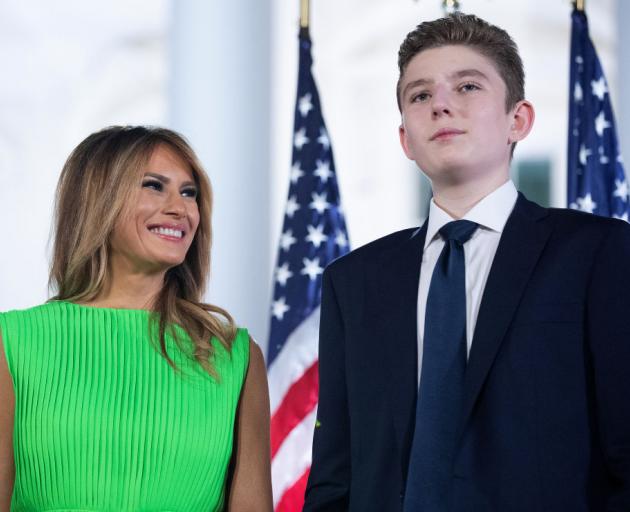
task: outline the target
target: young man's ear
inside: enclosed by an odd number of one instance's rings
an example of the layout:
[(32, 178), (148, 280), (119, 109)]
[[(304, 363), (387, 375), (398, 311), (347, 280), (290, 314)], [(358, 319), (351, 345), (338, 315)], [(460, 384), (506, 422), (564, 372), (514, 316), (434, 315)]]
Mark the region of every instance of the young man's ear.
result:
[(512, 122), (508, 138), (508, 145), (523, 140), (528, 135), (532, 128), (535, 117), (535, 113), (533, 105), (528, 100), (520, 100), (515, 106), (512, 111)]
[(409, 148), (407, 136), (403, 121), (401, 119), (401, 123), (399, 126), (399, 133), (400, 143), (403, 150), (408, 159), (413, 160), (413, 158), (409, 150)]

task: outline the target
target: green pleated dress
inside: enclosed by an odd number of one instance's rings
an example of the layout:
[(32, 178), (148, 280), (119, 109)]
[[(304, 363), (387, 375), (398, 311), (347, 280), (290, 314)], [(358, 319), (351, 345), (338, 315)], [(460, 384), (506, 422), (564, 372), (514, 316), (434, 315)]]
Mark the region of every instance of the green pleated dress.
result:
[(208, 376), (198, 364), (178, 348), (170, 337), (166, 340), (170, 353), (180, 371), (174, 372), (149, 339), (149, 311), (87, 307), (66, 302), (52, 302), (31, 309), (0, 314), (0, 329), (16, 396), (14, 447), (16, 474), (11, 511), (16, 512), (122, 511), (196, 512), (222, 510), (225, 499), (226, 476), (232, 451), (236, 410), (249, 360), (249, 338), (246, 330), (239, 329), (231, 350), (227, 352), (217, 340), (212, 341), (216, 350), (213, 362), (220, 379)]

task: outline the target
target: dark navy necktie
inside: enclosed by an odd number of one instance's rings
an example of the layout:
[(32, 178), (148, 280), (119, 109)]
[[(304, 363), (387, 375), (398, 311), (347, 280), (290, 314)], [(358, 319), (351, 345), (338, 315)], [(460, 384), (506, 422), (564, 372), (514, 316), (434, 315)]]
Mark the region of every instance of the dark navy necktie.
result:
[(478, 225), (472, 221), (461, 220), (451, 222), (442, 227), (439, 232), (446, 243), (437, 261), (431, 280), (426, 306), (422, 367), (417, 402), (415, 428), (411, 451), (404, 503), (404, 512), (444, 512), (451, 476), (454, 450), (464, 396), (464, 377), (467, 356), (466, 339), (466, 300), (464, 243), (469, 240)]

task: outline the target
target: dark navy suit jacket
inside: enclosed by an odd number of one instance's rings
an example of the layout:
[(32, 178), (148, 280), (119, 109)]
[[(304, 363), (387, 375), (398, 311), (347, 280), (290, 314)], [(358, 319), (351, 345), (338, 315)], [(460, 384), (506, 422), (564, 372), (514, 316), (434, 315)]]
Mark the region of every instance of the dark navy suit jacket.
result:
[[(545, 209), (520, 196), (501, 237), (482, 298), (466, 372), (466, 398), (458, 445), (453, 462), (449, 512), (537, 512), (630, 511), (630, 227), (624, 222), (566, 210)], [(324, 273), (320, 334), (320, 397), (313, 449), (313, 461), (306, 494), (305, 511), (399, 511), (402, 507), (414, 423), (417, 388), (417, 297), (420, 266), (427, 224), (423, 228), (398, 232), (364, 246), (331, 264)]]

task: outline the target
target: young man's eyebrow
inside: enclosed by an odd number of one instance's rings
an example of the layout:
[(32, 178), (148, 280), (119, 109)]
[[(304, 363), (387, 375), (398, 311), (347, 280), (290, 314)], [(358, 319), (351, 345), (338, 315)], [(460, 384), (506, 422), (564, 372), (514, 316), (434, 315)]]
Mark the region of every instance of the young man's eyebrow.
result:
[[(456, 71), (449, 75), (449, 78), (454, 79), (459, 79), (469, 77), (475, 77), (487, 80), (488, 78), (486, 74), (477, 69), (473, 68), (468, 68), (470, 69), (465, 69)], [(420, 86), (430, 85), (434, 83), (434, 79), (424, 78), (419, 78), (421, 79), (414, 80), (408, 83), (404, 88), (402, 92), (401, 97), (405, 96), (409, 89)]]
[(450, 77), (457, 78), (472, 77), (476, 77), (484, 79), (488, 79), (487, 75), (477, 69), (472, 68), (470, 69), (466, 69), (454, 72)]
[(405, 85), (401, 94), (401, 97), (404, 97), (408, 90), (415, 87), (433, 84), (435, 80), (422, 78), (420, 79), (414, 80)]

